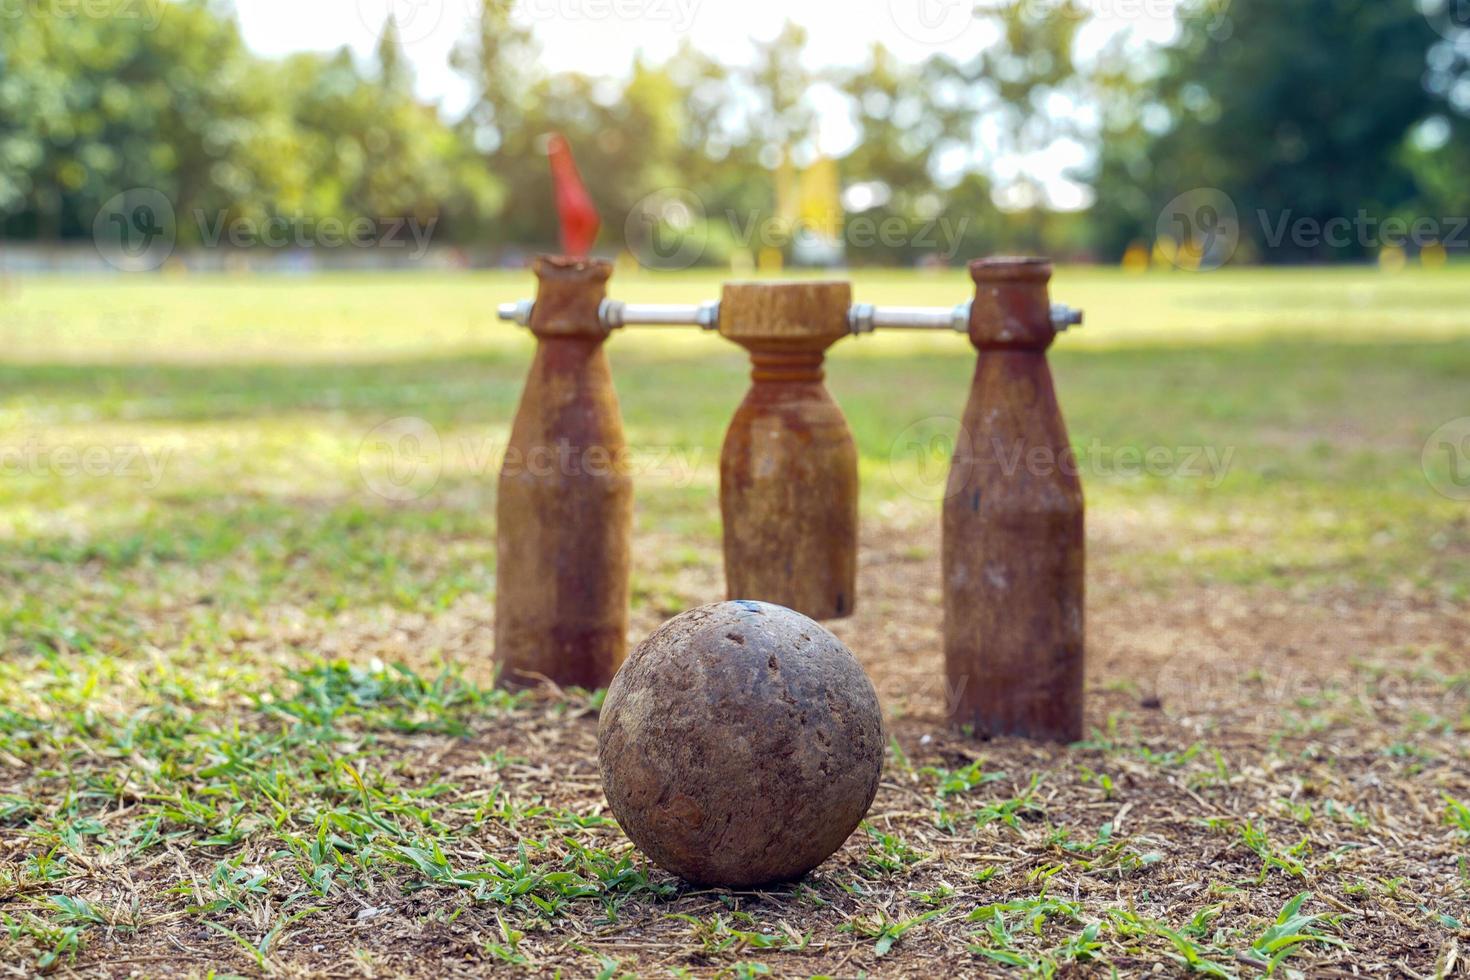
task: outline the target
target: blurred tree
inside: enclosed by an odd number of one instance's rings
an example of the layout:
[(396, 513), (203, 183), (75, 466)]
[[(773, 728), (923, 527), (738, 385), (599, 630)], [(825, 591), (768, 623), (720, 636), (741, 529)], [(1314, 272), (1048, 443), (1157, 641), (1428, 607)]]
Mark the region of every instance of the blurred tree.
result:
[(507, 0), (483, 0), (476, 33), (457, 49), (453, 62), (475, 85), (477, 95), (462, 124), (494, 175), (517, 192), (509, 196), (492, 233), (496, 243), (531, 248), (553, 248), (558, 236), (543, 142), (550, 132), (560, 132), (569, 140), (588, 187), (604, 218), (599, 244), (604, 250), (637, 249), (627, 238), (669, 201), (691, 204), (694, 227), (683, 230), (705, 240), (704, 261), (725, 261), (750, 226), (744, 221), (770, 215), (773, 204), (769, 170), (781, 147), (805, 137), (812, 118), (804, 97), (811, 78), (799, 64), (803, 34), (791, 26), (758, 50), (753, 66), (736, 70), (720, 64), (684, 45), (663, 65), (636, 59), (627, 79), (596, 79), (575, 72), (547, 75), (536, 70), (536, 48), (528, 30), (517, 23)]
[[(1470, 171), (1470, 26), (1451, 27), (1451, 12), (1459, 12), (1458, 24), (1464, 25), (1466, 8), (1460, 0), (1425, 0), (1429, 15), (1444, 34), (1429, 49), (1425, 86), (1437, 103), (1437, 110), (1413, 130), (1403, 155), (1403, 163), (1414, 174), (1424, 198), (1421, 211), (1444, 216), (1470, 216), (1470, 182), (1464, 178)], [(1450, 244), (1463, 250), (1470, 246), (1463, 240)]]
[[(837, 75), (840, 90), (850, 101), (858, 140), (843, 161), (843, 174), (849, 184), (848, 202), (855, 233), (849, 236), (849, 252), (856, 261), (911, 264), (924, 256), (955, 249), (954, 235), (962, 236), (970, 246), (996, 228), (991, 182), (974, 160), (961, 175), (947, 179), (939, 172), (946, 153), (967, 157), (974, 110), (959, 96), (967, 86), (953, 86), (954, 65), (937, 59), (922, 65), (907, 65), (881, 45), (874, 45), (865, 64)], [(881, 228), (907, 229), (906, 235), (884, 235)], [(942, 249), (936, 243), (941, 231), (947, 232)], [(949, 222), (943, 230), (936, 226), (941, 218)], [(881, 231), (869, 236), (870, 227)]]
[(749, 82), (731, 69), (695, 49), (686, 41), (664, 67), (680, 95), (683, 125), (679, 134), (680, 146), (672, 167), (681, 186), (698, 192), (709, 216), (749, 213), (774, 207), (774, 190), (762, 162), (761, 143), (747, 123), (748, 108), (740, 93)]
[(376, 54), (381, 86), (384, 90), (397, 94), (411, 93), (413, 78), (412, 70), (405, 58), (396, 19), (390, 14), (383, 26)]
[[(1449, 0), (1184, 0), (1178, 39), (1159, 50), (1116, 42), (1095, 53), (1085, 0), (979, 0), (976, 12), (988, 36), (971, 57), (905, 62), (878, 45), (859, 66), (819, 74), (810, 68), (805, 30), (788, 22), (740, 64), (723, 64), (685, 44), (663, 63), (636, 60), (627, 74), (606, 79), (542, 69), (528, 23), (513, 16), (513, 0), (481, 0), (479, 21), (452, 57), (475, 91), (467, 114), (452, 126), (418, 99), (394, 20), (386, 22), (374, 57), (360, 63), (349, 51), (265, 60), (244, 49), (228, 0), (173, 0), (161, 19), (82, 17), (54, 5), (22, 4), (6, 17), (0, 39), (0, 235), (10, 238), (86, 238), (98, 210), (121, 190), (155, 187), (173, 202), (184, 245), (236, 218), (433, 218), (438, 239), (525, 248), (554, 247), (558, 234), (542, 140), (554, 130), (569, 138), (604, 218), (601, 251), (631, 248), (639, 231), (674, 215), (711, 263), (784, 242), (775, 187), (832, 152), (830, 120), (846, 108), (854, 140), (836, 159), (849, 218), (849, 259), (908, 263), (1008, 248), (1077, 254), (1084, 234), (1107, 257), (1150, 237), (1164, 202), (1194, 188), (1215, 186), (1235, 200), (1247, 240), (1244, 252), (1277, 261), (1358, 256), (1372, 250), (1371, 240), (1335, 248), (1273, 240), (1284, 220), (1464, 214), (1470, 206), (1470, 33), (1419, 9)], [(1104, 133), (1092, 179), (1098, 199), (1084, 215), (1058, 213), (1047, 199), (1061, 155), (1078, 156)]]
[(153, 24), (142, 18), (80, 17), (29, 5), (10, 18), (0, 40), (0, 229), (7, 237), (76, 238), (91, 236), (93, 217), (115, 194), (135, 188), (155, 188), (172, 202), (182, 244), (208, 241), (230, 221), (279, 215), (311, 221), (326, 218), (432, 216), (448, 210), (468, 235), (487, 222), (498, 202), (498, 189), (432, 108), (416, 102), (394, 30), (385, 32), (377, 79), (360, 74), (345, 50), (334, 56), (300, 55), (277, 64), (254, 57), (245, 49), (228, 5), (210, 0), (180, 0)]
[[(954, 151), (967, 172), (985, 175), (994, 204), (1008, 213), (1004, 220), (981, 224), (1014, 248), (1047, 252), (1048, 179), (1056, 175), (1054, 166), (1039, 174), (1037, 164), (1068, 148), (1081, 152), (1079, 117), (1087, 106), (1088, 84), (1074, 57), (1077, 35), (1091, 15), (1078, 0), (1049, 0), (1043, 4), (1027, 0), (985, 0), (976, 6), (976, 15), (993, 39), (968, 59), (934, 58), (928, 66), (928, 92), (956, 92), (951, 116), (965, 125)], [(984, 211), (969, 218), (984, 218)]]
[[(470, 106), (458, 127), (499, 183), (515, 192), (508, 194), (493, 226), (485, 229), (486, 239), (496, 244), (518, 243), (531, 247), (547, 247), (556, 240), (555, 219), (543, 142), (546, 134), (531, 117), (536, 105), (533, 88), (545, 80), (536, 63), (537, 50), (529, 28), (512, 20), (514, 0), (482, 0), (472, 33), (453, 50), (450, 64), (471, 83), (473, 93)], [(580, 159), (583, 141), (578, 131), (565, 134)]]
[(1154, 100), (1152, 86), (1165, 67), (1162, 52), (1129, 50), (1121, 38), (1101, 54), (1092, 76), (1094, 97), (1102, 135), (1091, 177), (1096, 199), (1089, 211), (1090, 243), (1100, 256), (1113, 260), (1121, 259), (1130, 247), (1152, 240), (1157, 212), (1165, 201), (1155, 202), (1152, 153), (1154, 141), (1168, 116)]
[[(1452, 216), (1470, 216), (1470, 182), (1465, 178), (1470, 172), (1470, 121), (1465, 115), (1444, 113), (1431, 116), (1414, 131), (1404, 148), (1401, 158), (1403, 164), (1414, 176), (1421, 194), (1419, 213), (1438, 215), (1453, 220)], [(1451, 247), (1463, 250), (1467, 247), (1466, 236), (1463, 232), (1458, 241), (1449, 243)]]
[(172, 5), (152, 30), (144, 18), (71, 16), (28, 5), (10, 18), (0, 40), (0, 208), (4, 208), (6, 233), (51, 238), (90, 235), (93, 216), (115, 193), (145, 186), (164, 192), (181, 215), (224, 199), (250, 199), (270, 192), (287, 177), (290, 134), (269, 78), (245, 52), (234, 23), (220, 16), (208, 0), (190, 0)]
[(481, 0), (478, 16), (475, 20), (473, 33), (453, 50), (450, 63), (474, 86), (471, 103), (463, 121), (480, 151), (493, 154), (519, 148), (524, 140), (534, 140), (534, 135), (528, 134), (524, 119), (532, 84), (541, 74), (536, 67), (536, 49), (529, 28), (515, 23), (511, 16), (515, 0)]
[(1425, 86), (1427, 54), (1439, 39), (1413, 0), (1234, 0), (1223, 20), (1219, 4), (1196, 4), (1182, 20), (1180, 39), (1164, 52), (1164, 65), (1135, 112), (1112, 117), (1096, 181), (1100, 200), (1096, 241), (1109, 255), (1128, 239), (1151, 238), (1157, 211), (1176, 195), (1198, 188), (1218, 188), (1235, 202), (1246, 246), (1268, 263), (1359, 256), (1373, 251), (1373, 238), (1352, 234), (1342, 247), (1281, 233), (1282, 223), (1308, 219), (1317, 229), (1334, 219), (1354, 220), (1361, 210), (1380, 220), (1422, 201), (1422, 189), (1405, 154), (1406, 140), (1417, 126), (1444, 104)]
[(743, 73), (746, 84), (754, 95), (753, 110), (749, 116), (750, 129), (760, 144), (769, 169), (774, 169), (784, 155), (795, 154), (799, 159), (810, 160), (816, 157), (814, 110), (808, 97), (817, 80), (804, 64), (803, 57), (808, 38), (807, 30), (788, 20), (777, 35), (769, 41), (755, 41), (753, 65)]
[(300, 137), (299, 157), (306, 169), (306, 200), (277, 202), (309, 218), (414, 218), (421, 222), (440, 221), (435, 235), (445, 240), (472, 240), (486, 229), (502, 203), (502, 191), (456, 132), (440, 120), (435, 109), (417, 102), (412, 93), (412, 78), (397, 42), (397, 31), (387, 30), (379, 47), (376, 77), (361, 72), (345, 48), (333, 56), (301, 55), (289, 60), (286, 71), (292, 117)]

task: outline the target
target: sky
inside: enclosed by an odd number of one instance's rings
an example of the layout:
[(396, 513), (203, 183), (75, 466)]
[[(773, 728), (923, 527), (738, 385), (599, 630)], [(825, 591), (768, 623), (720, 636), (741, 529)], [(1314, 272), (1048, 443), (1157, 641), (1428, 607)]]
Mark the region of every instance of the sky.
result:
[[(721, 61), (739, 63), (749, 58), (752, 40), (773, 38), (787, 19), (803, 25), (810, 33), (806, 59), (812, 69), (860, 63), (874, 43), (881, 42), (901, 58), (920, 61), (936, 52), (971, 56), (992, 41), (984, 24), (970, 15), (976, 0), (517, 0), (514, 16), (533, 28), (547, 68), (597, 75), (623, 75), (637, 54), (656, 61), (670, 54), (684, 40)], [(466, 31), (480, 0), (234, 0), (245, 41), (253, 50), (271, 57), (304, 50), (334, 50), (345, 44), (364, 57), (373, 52), (389, 14), (396, 19), (407, 56), (414, 66), (418, 94), (452, 117), (464, 108), (469, 89), (449, 66), (449, 53)], [(1082, 0), (1095, 17), (1078, 44), (1082, 54), (1123, 29), (1144, 41), (1162, 41), (1173, 32), (1175, 0)], [(1040, 173), (1054, 206), (1082, 207), (1081, 189), (1064, 179), (1060, 171), (1077, 163), (1073, 150), (1045, 159), (1001, 162)], [(838, 114), (824, 114), (819, 142), (825, 152), (841, 152), (852, 140), (852, 125)], [(1060, 0), (1025, 0), (1039, 5)]]

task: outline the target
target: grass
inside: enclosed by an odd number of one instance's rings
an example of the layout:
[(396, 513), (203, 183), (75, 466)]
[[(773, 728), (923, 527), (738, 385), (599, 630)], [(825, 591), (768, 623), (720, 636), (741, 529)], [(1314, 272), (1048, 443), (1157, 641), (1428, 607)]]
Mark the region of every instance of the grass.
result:
[[(1232, 977), (1350, 969), (1427, 976), (1452, 969), (1470, 935), (1470, 658), (1470, 504), (1445, 494), (1455, 461), (1423, 450), (1431, 432), (1470, 411), (1470, 268), (1388, 274), (1366, 269), (1127, 276), (1110, 270), (1060, 269), (1054, 296), (1088, 309), (1088, 326), (1060, 339), (1052, 360), (1089, 502), (1089, 739), (1070, 749), (965, 740), (939, 723), (937, 486), (974, 364), (962, 337), (881, 335), (838, 345), (828, 375), (860, 446), (865, 573), (857, 618), (836, 625), (879, 685), (893, 737), (883, 787), (866, 824), (834, 859), (800, 885), (756, 895), (693, 891), (642, 860), (604, 810), (593, 757), (599, 692), (505, 693), (493, 688), (494, 478), (531, 346), (521, 330), (494, 321), (494, 306), (529, 290), (522, 273), (431, 277), (4, 279), (0, 299), (0, 972), (428, 973), (492, 968), (609, 976), (928, 975), (1018, 968), (1035, 974), (1170, 971)], [(633, 621), (640, 635), (674, 612), (721, 597), (716, 463), (724, 425), (746, 386), (743, 355), (708, 334), (627, 330), (609, 343), (630, 443), (639, 451)], [(401, 416), (424, 420), (438, 443), (407, 500), (385, 498), (374, 429)], [(950, 305), (967, 294), (960, 273), (858, 275), (860, 299)], [(615, 294), (652, 301), (712, 298), (715, 277), (618, 275)]]

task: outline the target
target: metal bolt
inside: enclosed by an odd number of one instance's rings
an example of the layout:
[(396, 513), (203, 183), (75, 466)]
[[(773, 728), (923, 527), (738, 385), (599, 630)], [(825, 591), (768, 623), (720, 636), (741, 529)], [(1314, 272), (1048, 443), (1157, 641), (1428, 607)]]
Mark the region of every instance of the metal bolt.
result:
[(698, 325), (707, 330), (717, 329), (719, 325), (720, 309), (720, 301), (710, 301), (700, 304), (696, 318)]
[(514, 303), (500, 304), (498, 308), (499, 320), (513, 322), (524, 327), (529, 326), (534, 304), (532, 300), (522, 300)]
[(599, 318), (603, 325), (611, 329), (621, 328), (624, 324), (623, 315), (627, 305), (620, 301), (604, 298), (601, 302), (599, 309)]
[(1051, 309), (1051, 316), (1054, 329), (1058, 332), (1063, 332), (1072, 327), (1081, 327), (1084, 322), (1084, 314), (1082, 310), (1071, 307), (1063, 303), (1053, 303)]

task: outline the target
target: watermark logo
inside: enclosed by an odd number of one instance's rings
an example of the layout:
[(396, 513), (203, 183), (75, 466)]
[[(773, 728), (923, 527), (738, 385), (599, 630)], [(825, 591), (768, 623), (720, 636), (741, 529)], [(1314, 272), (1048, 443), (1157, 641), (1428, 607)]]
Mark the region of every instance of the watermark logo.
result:
[(1426, 442), (1421, 458), (1422, 470), (1431, 487), (1447, 499), (1470, 502), (1470, 416), (1453, 419), (1435, 431)]
[(908, 38), (926, 45), (942, 45), (958, 39), (975, 20), (975, 0), (888, 0), (889, 15), (896, 28)]
[(888, 0), (889, 18), (903, 35), (922, 44), (940, 46), (959, 39), (973, 23), (1005, 13), (1016, 13), (1029, 22), (1060, 18), (1122, 22), (1168, 23), (1189, 16), (1199, 19), (1211, 41), (1224, 42), (1234, 34), (1234, 24), (1228, 13), (1234, 0)]
[(150, 271), (160, 268), (174, 252), (177, 234), (174, 208), (166, 196), (154, 188), (134, 188), (122, 192), (109, 199), (96, 214), (93, 224), (93, 242), (100, 256), (116, 269), (127, 272)]
[(415, 417), (399, 417), (381, 423), (368, 433), (359, 448), (358, 461), (360, 475), (369, 490), (382, 498), (397, 503), (405, 503), (420, 499), (434, 489), (442, 472), (443, 456), (441, 441), (437, 430), (424, 419)]
[(666, 188), (649, 194), (636, 203), (625, 221), (625, 245), (644, 268), (676, 271), (690, 268), (702, 258), (708, 243), (708, 230), (704, 203), (696, 194), (684, 188)]
[(1457, 42), (1470, 32), (1470, 0), (1420, 0), (1420, 9), (1435, 31), (1448, 40)]
[(1187, 271), (1202, 272), (1220, 268), (1233, 258), (1240, 241), (1240, 222), (1235, 202), (1226, 194), (1217, 188), (1198, 188), (1179, 195), (1169, 202), (1159, 214), (1156, 224), (1156, 249), (1170, 264)]
[(896, 484), (915, 499), (928, 502), (944, 501), (956, 491), (949, 487), (963, 487), (964, 479), (951, 481), (951, 468), (964, 465), (971, 454), (956, 454), (961, 444), (969, 445), (969, 435), (958, 420), (945, 416), (933, 416), (915, 422), (902, 431), (890, 447), (889, 460), (890, 472)]

